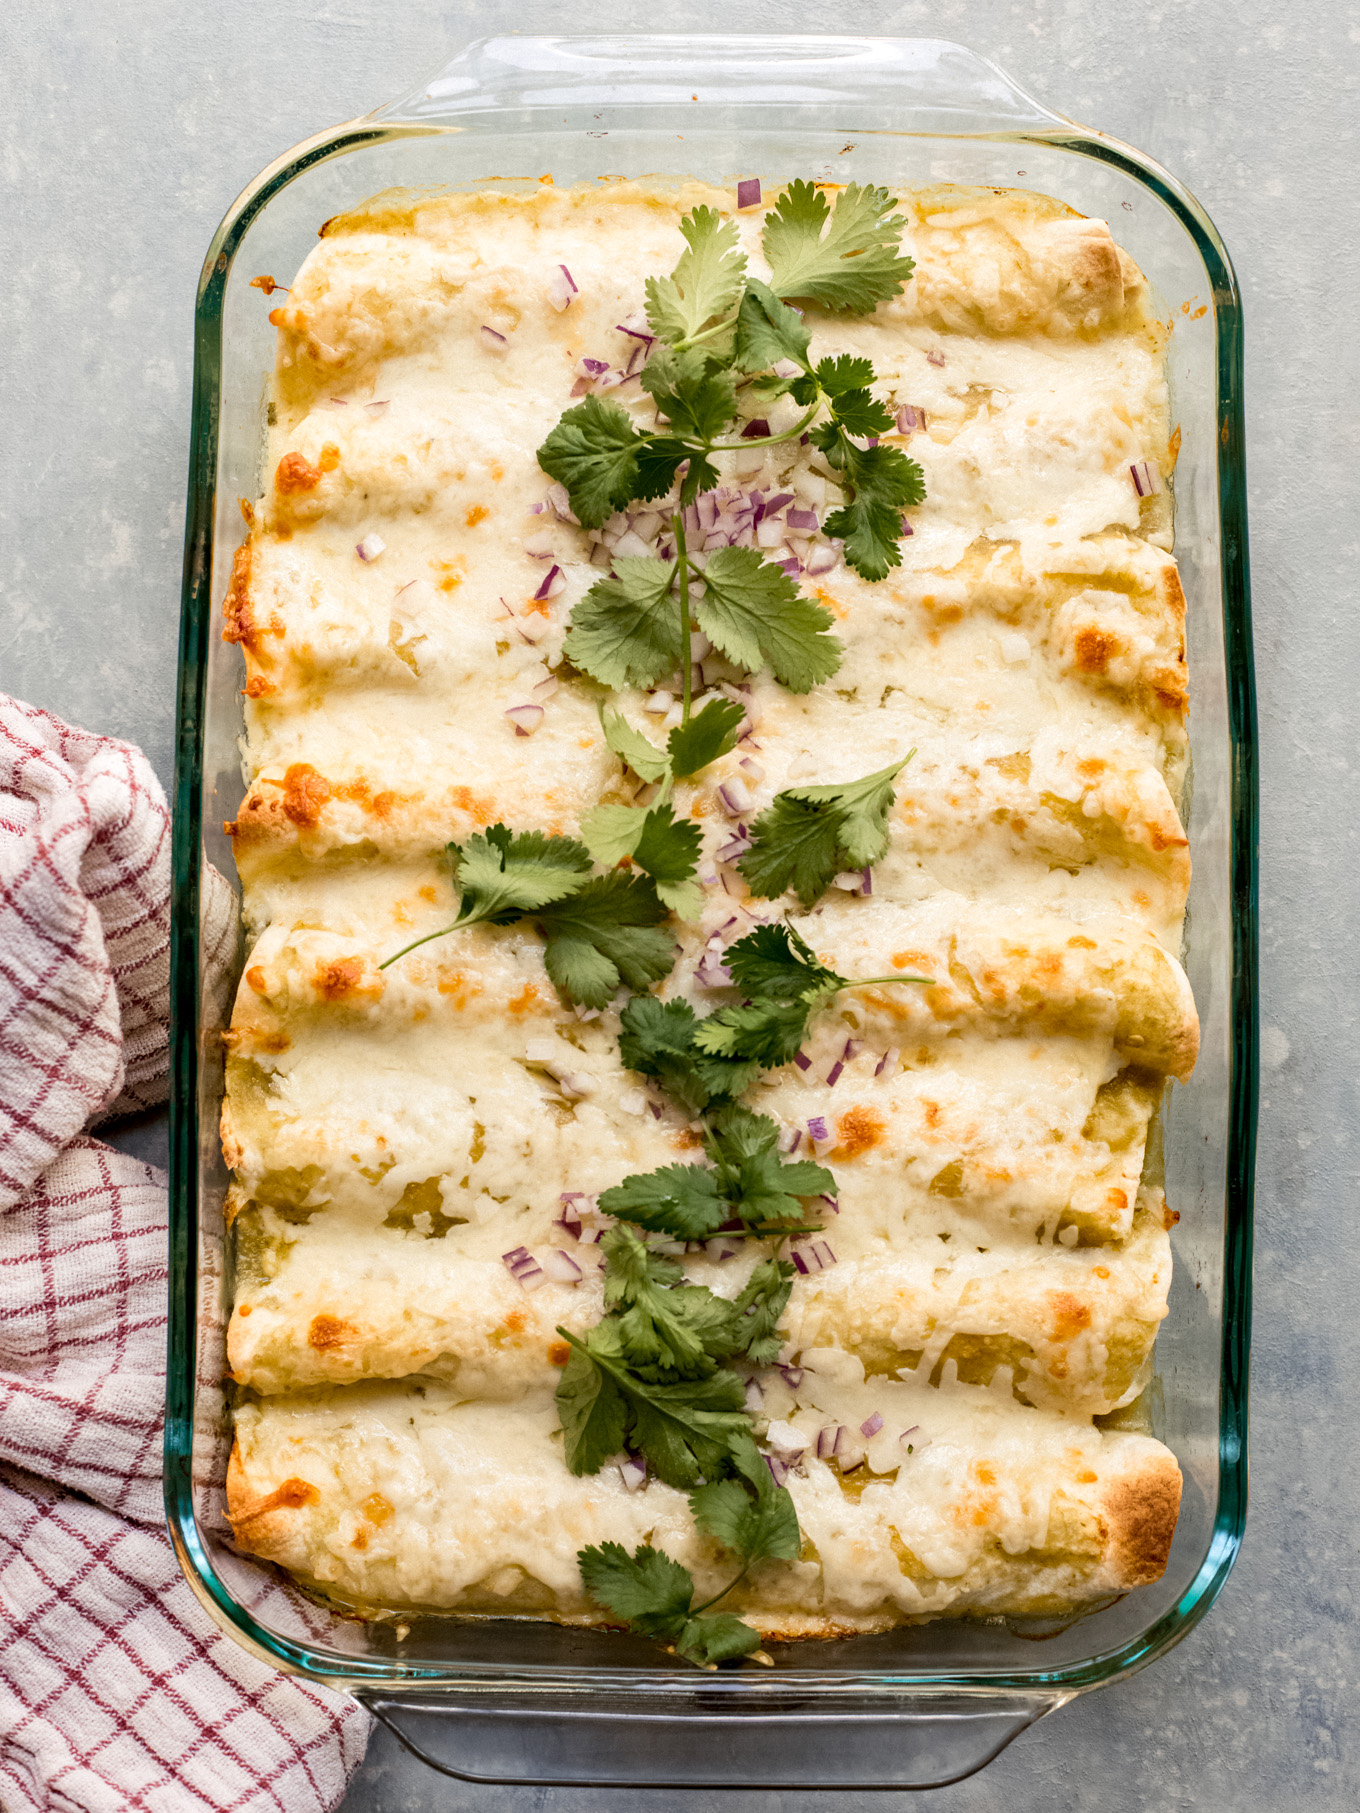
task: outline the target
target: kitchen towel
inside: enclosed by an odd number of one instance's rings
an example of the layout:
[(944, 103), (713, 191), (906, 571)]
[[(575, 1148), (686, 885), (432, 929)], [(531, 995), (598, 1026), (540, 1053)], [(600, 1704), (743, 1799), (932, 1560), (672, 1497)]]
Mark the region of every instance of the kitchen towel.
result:
[[(89, 1126), (163, 1101), (167, 1084), (169, 814), (158, 780), (137, 748), (71, 728), (47, 713), (0, 695), (0, 1626), (0, 1804), (7, 1813), (321, 1813), (338, 1804), (364, 1753), (370, 1721), (352, 1700), (272, 1671), (216, 1628), (185, 1583), (164, 1527), (160, 1493), (167, 1278), (166, 1176), (90, 1135)], [(235, 943), (233, 898), (219, 876), (210, 904), (209, 958), (225, 964)]]

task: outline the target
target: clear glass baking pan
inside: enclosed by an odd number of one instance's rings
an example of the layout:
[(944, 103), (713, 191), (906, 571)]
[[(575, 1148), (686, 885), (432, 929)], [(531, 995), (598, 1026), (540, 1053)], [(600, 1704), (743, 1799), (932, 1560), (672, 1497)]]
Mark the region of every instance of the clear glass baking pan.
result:
[[(1185, 1635), (1215, 1600), (1243, 1533), (1252, 1189), (1256, 1104), (1254, 700), (1248, 606), (1240, 303), (1233, 270), (1212, 223), (1176, 179), (1137, 151), (1048, 112), (992, 65), (955, 44), (902, 38), (678, 37), (497, 38), (475, 44), (404, 100), (304, 142), (263, 172), (230, 209), (210, 248), (200, 284), (182, 624), (175, 829), (170, 1331), (165, 1474), (169, 1524), (188, 1579), (218, 1624), (260, 1656), (359, 1696), (436, 1766), (477, 1781), (862, 1789), (937, 1785), (970, 1774), (1040, 1715), (1149, 1663)], [(235, 875), (222, 824), (240, 803), (240, 652), (220, 639), (220, 609), (242, 525), (236, 500), (259, 494), (265, 385), (275, 341), (252, 276), (290, 280), (326, 218), (384, 190), (532, 181), (550, 171), (558, 184), (645, 173), (855, 180), (892, 186), (948, 181), (1030, 187), (1110, 222), (1175, 320), (1169, 367), (1182, 448), (1175, 476), (1177, 548), (1187, 598), (1194, 781), (1190, 833), (1195, 867), (1185, 956), (1203, 1020), (1202, 1054), (1191, 1084), (1174, 1089), (1165, 1117), (1166, 1193), (1180, 1213), (1171, 1312), (1158, 1342), (1157, 1428), (1185, 1472), (1184, 1507), (1164, 1580), (1061, 1629), (947, 1621), (846, 1641), (776, 1647), (773, 1668), (701, 1674), (628, 1637), (515, 1620), (349, 1621), (307, 1602), (279, 1577), (234, 1553), (225, 1516), (223, 1172), (217, 1129), (228, 991), (209, 983), (202, 961), (205, 864)]]

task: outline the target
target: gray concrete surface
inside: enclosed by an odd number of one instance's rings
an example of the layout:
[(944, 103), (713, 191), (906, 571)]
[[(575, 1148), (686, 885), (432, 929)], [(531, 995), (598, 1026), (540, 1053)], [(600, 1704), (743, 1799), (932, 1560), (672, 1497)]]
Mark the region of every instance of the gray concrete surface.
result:
[[(212, 6), (177, 0), (31, 0), (0, 15), (0, 145), (4, 190), (0, 314), (0, 686), (91, 727), (139, 741), (169, 781), (194, 288), (203, 251), (226, 205), (263, 164), (305, 135), (398, 95), (467, 38), (505, 30), (817, 28), (951, 37), (993, 57), (1045, 101), (1151, 151), (1190, 184), (1215, 218), (1237, 263), (1247, 302), (1251, 498), (1262, 731), (1265, 1084), (1261, 1127), (1252, 1514), (1241, 1562), (1214, 1612), (1178, 1650), (1128, 1684), (1081, 1701), (1026, 1735), (981, 1777), (931, 1796), (875, 1796), (875, 1806), (953, 1813), (1342, 1810), (1360, 1805), (1356, 1578), (1360, 1259), (1357, 1240), (1356, 781), (1360, 624), (1353, 577), (1357, 562), (1357, 124), (1360, 120), (1360, 24), (1341, 0), (1282, 8), (1262, 0), (1157, 0), (1139, 8), (1082, 0), (844, 1), (833, 19), (777, 0), (755, 0), (739, 14), (713, 0), (673, 0), (663, 21), (593, 1), (563, 10), (536, 0), (217, 0)], [(432, 1775), (380, 1732), (345, 1805), (350, 1813), (568, 1813), (637, 1804), (671, 1813), (822, 1813), (857, 1796), (628, 1794), (470, 1789)], [(165, 1136), (155, 1122), (129, 1131), (128, 1142), (154, 1158)]]

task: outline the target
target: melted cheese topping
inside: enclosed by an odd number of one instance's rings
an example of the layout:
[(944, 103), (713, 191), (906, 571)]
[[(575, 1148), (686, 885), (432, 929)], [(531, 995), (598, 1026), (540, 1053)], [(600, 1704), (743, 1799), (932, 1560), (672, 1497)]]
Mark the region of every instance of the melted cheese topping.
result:
[[(801, 1383), (767, 1372), (762, 1415), (797, 1466), (790, 1483), (806, 1539), (802, 1560), (755, 1571), (740, 1608), (771, 1633), (853, 1630), (950, 1612), (1063, 1611), (1158, 1576), (1174, 1524), (1180, 1474), (1157, 1442), (1091, 1422), (1138, 1399), (1170, 1285), (1169, 1218), (1144, 1158), (1165, 1081), (1189, 1075), (1199, 1029), (1178, 951), (1190, 866), (1176, 800), (1185, 768), (1183, 614), (1165, 490), (1140, 498), (1132, 465), (1170, 466), (1161, 340), (1140, 277), (1106, 229), (1036, 195), (938, 188), (903, 198), (916, 274), (904, 295), (861, 321), (808, 313), (814, 354), (865, 354), (891, 407), (909, 404), (926, 425), (900, 437), (927, 477), (900, 569), (871, 585), (838, 564), (801, 583), (833, 612), (845, 659), (832, 682), (797, 697), (758, 675), (744, 692), (752, 735), (675, 797), (701, 829), (708, 902), (661, 991), (710, 1008), (702, 952), (777, 914), (716, 857), (732, 831), (718, 787), (740, 780), (756, 813), (787, 785), (861, 775), (918, 751), (902, 776), (871, 898), (834, 889), (795, 925), (842, 974), (929, 974), (932, 986), (846, 990), (812, 1027), (809, 1069), (770, 1073), (747, 1099), (801, 1138), (820, 1115), (840, 1197), (825, 1238), (836, 1263), (798, 1279), (782, 1328)], [(695, 1153), (695, 1131), (619, 1063), (617, 1012), (574, 1014), (559, 1002), (530, 929), (474, 927), (379, 969), (392, 950), (448, 922), (455, 902), (441, 848), (492, 821), (572, 833), (588, 808), (636, 791), (602, 739), (597, 690), (560, 665), (569, 613), (611, 555), (654, 546), (661, 518), (637, 511), (589, 535), (554, 507), (535, 450), (572, 396), (583, 356), (626, 367), (644, 276), (674, 264), (680, 214), (699, 201), (732, 215), (758, 275), (760, 218), (720, 191), (615, 183), (609, 189), (447, 197), (332, 221), (282, 306), (266, 487), (232, 577), (226, 631), (247, 657), (246, 795), (233, 829), (252, 943), (233, 1016), (223, 1123), (238, 1255), (229, 1362), (245, 1388), (229, 1493), (239, 1541), (353, 1605), (519, 1611), (591, 1621), (574, 1558), (586, 1541), (658, 1542), (716, 1590), (724, 1565), (670, 1488), (567, 1474), (551, 1399), (563, 1342), (602, 1314), (598, 1253), (557, 1224), (560, 1200)], [(812, 452), (794, 443), (717, 456), (724, 483), (789, 492), (820, 517), (837, 493)], [(701, 1248), (683, 1259), (694, 1281), (735, 1296), (755, 1260)], [(816, 1459), (818, 1432), (845, 1425), (851, 1467)], [(525, 1290), (501, 1258), (524, 1246), (548, 1272)], [(549, 294), (560, 263), (579, 287), (565, 310)], [(529, 737), (505, 713), (525, 702), (544, 707)], [(624, 692), (617, 703), (644, 728), (647, 700)], [(706, 685), (742, 678), (710, 658)]]

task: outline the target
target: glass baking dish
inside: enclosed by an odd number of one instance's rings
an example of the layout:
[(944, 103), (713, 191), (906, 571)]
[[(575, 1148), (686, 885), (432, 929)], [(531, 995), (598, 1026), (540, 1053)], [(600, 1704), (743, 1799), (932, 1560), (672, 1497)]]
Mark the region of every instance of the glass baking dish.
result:
[[(499, 38), (476, 43), (404, 100), (304, 142), (265, 170), (232, 206), (211, 245), (200, 282), (182, 622), (174, 870), (170, 1329), (165, 1472), (169, 1525), (190, 1585), (225, 1631), (278, 1666), (354, 1693), (438, 1768), (483, 1782), (903, 1788), (941, 1784), (972, 1773), (1040, 1715), (1148, 1663), (1183, 1637), (1213, 1602), (1236, 1556), (1244, 1523), (1250, 1244), (1257, 1077), (1254, 697), (1248, 607), (1240, 303), (1232, 267), (1210, 220), (1173, 177), (1135, 150), (1051, 114), (971, 51), (941, 41), (836, 37), (660, 37)], [(1194, 1080), (1174, 1089), (1164, 1116), (1167, 1195), (1180, 1214), (1170, 1315), (1158, 1341), (1153, 1425), (1185, 1472), (1184, 1508), (1164, 1579), (1065, 1627), (947, 1621), (844, 1641), (774, 1646), (774, 1667), (701, 1674), (628, 1637), (509, 1619), (357, 1623), (308, 1602), (280, 1577), (234, 1553), (226, 1518), (224, 1174), (217, 1129), (229, 992), (204, 966), (205, 866), (235, 874), (222, 825), (240, 802), (241, 655), (219, 637), (221, 603), (242, 527), (237, 500), (259, 494), (265, 387), (275, 340), (251, 277), (291, 279), (324, 219), (384, 190), (532, 182), (547, 171), (560, 183), (656, 172), (729, 180), (739, 173), (904, 185), (938, 181), (1030, 187), (1109, 221), (1174, 319), (1169, 372), (1182, 441), (1175, 477), (1177, 548), (1187, 600), (1194, 772), (1190, 834), (1195, 865), (1185, 955), (1204, 1025)]]

